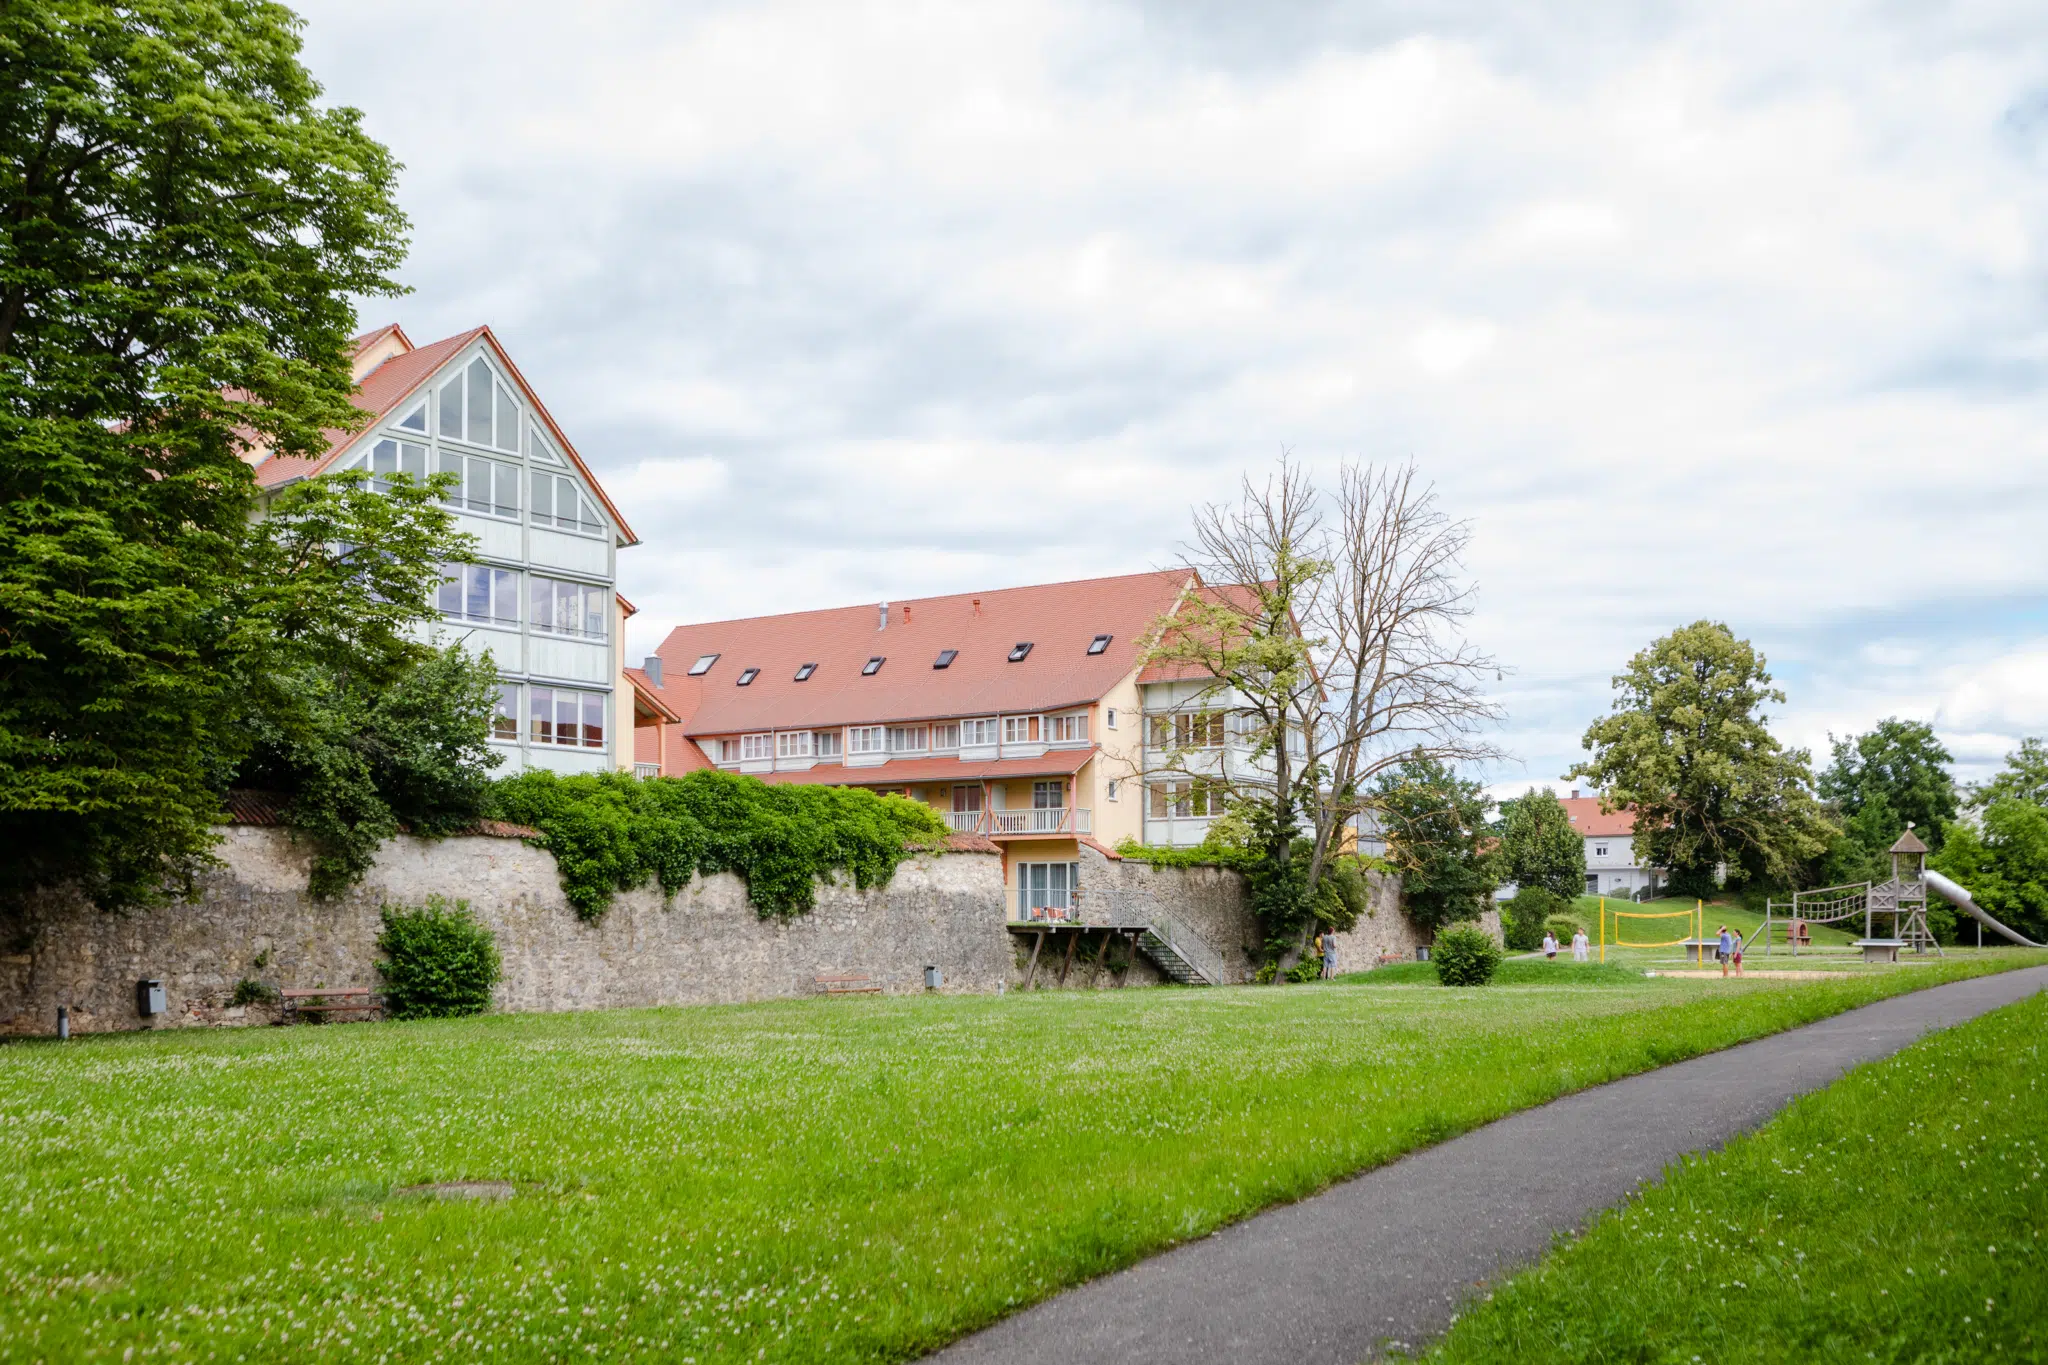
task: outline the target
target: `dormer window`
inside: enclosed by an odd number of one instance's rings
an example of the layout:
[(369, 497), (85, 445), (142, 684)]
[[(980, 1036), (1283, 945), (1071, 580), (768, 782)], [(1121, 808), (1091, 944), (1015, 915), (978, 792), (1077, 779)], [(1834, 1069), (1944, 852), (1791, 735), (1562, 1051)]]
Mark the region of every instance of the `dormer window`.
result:
[(1099, 634), (1094, 636), (1087, 648), (1087, 654), (1091, 656), (1103, 654), (1114, 637), (1109, 634)]
[(759, 674), (759, 668), (750, 667), (743, 670), (739, 675), (736, 681), (736, 686), (749, 686)]
[(861, 670), (862, 676), (872, 676), (878, 673), (885, 661), (885, 656), (871, 656)]
[(800, 682), (808, 680), (813, 674), (818, 666), (815, 662), (806, 662), (797, 669), (794, 675), (794, 680)]
[(1033, 649), (1033, 642), (1017, 642), (1007, 655), (1007, 660), (1012, 663), (1023, 661)]
[(687, 675), (693, 677), (702, 676), (708, 672), (720, 657), (719, 653), (711, 653), (700, 656), (687, 671)]
[(959, 651), (952, 649), (941, 650), (936, 658), (933, 665), (934, 670), (942, 670), (948, 668), (957, 657)]

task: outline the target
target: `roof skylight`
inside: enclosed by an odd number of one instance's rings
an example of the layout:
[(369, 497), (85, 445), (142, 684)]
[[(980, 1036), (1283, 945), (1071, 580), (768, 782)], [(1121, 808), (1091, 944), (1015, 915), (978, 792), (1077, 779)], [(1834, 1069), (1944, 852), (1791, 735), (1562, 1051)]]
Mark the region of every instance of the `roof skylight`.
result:
[(708, 672), (720, 656), (717, 652), (700, 656), (687, 671), (687, 675), (693, 677), (701, 676)]
[(755, 667), (748, 667), (741, 672), (736, 681), (736, 686), (749, 686), (759, 674), (760, 669)]
[(871, 656), (861, 670), (862, 676), (872, 676), (879, 671), (885, 661), (885, 656)]
[(957, 657), (959, 651), (954, 649), (945, 649), (940, 652), (936, 658), (933, 665), (934, 670), (942, 670), (948, 668)]
[(1009, 662), (1019, 662), (1024, 660), (1033, 649), (1033, 642), (1026, 641), (1016, 643), (1008, 653), (1007, 658)]
[(1088, 655), (1099, 655), (1105, 652), (1113, 637), (1109, 634), (1099, 634), (1094, 636), (1086, 651)]
[(807, 662), (799, 666), (794, 675), (794, 680), (799, 682), (808, 680), (816, 670), (817, 666), (816, 662)]

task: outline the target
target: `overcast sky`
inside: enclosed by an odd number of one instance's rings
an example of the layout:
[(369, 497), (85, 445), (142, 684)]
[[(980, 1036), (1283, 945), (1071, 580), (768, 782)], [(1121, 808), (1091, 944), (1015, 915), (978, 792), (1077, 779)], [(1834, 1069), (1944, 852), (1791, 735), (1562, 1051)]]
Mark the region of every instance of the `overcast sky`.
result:
[(1221, 498), (1285, 447), (1312, 465), (1414, 459), (1474, 529), (1475, 639), (1514, 668), (1500, 689), (1518, 762), (1487, 775), (1503, 788), (1559, 779), (1629, 654), (1673, 626), (1708, 616), (1757, 642), (1790, 697), (1774, 728), (1809, 747), (1894, 713), (1933, 721), (1972, 778), (2028, 733), (2048, 733), (2048, 306), (2048, 31), (2036, 4), (1134, 4), (473, 4), (324, 0), (304, 6), (311, 68), (400, 158), (414, 244), (405, 300), (372, 302), (365, 323), (397, 318), (417, 341), (490, 322), (643, 538), (620, 562), (635, 658), (677, 623), (1167, 566), (1196, 503)]

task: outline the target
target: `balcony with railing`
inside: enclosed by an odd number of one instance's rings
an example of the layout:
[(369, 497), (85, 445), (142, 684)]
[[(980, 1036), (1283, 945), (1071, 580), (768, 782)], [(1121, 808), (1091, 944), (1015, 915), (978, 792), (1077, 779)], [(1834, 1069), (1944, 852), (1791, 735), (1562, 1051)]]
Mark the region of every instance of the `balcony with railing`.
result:
[(1078, 890), (1065, 887), (1035, 887), (1013, 886), (1006, 889), (1009, 908), (1009, 922), (1013, 924), (1051, 924), (1076, 923), (1080, 918), (1077, 902)]
[(1017, 810), (992, 810), (983, 812), (985, 822), (982, 831), (993, 836), (1017, 835), (1092, 834), (1092, 808), (1054, 807)]
[(661, 776), (660, 763), (635, 762), (633, 766), (633, 774), (635, 778), (644, 780)]

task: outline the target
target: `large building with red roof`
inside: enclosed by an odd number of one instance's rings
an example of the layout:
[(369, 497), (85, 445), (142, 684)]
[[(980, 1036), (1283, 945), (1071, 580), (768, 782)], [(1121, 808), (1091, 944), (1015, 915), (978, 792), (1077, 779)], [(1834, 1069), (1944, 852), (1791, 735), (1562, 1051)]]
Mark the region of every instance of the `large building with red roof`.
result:
[(260, 489), (270, 493), (302, 478), (351, 468), (384, 475), (454, 474), (459, 482), (447, 501), (459, 529), (477, 538), (478, 562), (448, 566), (436, 639), (490, 652), (502, 678), (491, 743), (509, 760), (502, 772), (537, 766), (566, 772), (595, 771), (630, 763), (634, 704), (622, 667), (623, 621), (632, 608), (615, 592), (616, 554), (638, 539), (488, 326), (416, 347), (398, 325), (384, 326), (354, 339), (355, 402), (371, 419), (358, 433), (330, 432), (328, 449), (313, 458), (277, 455), (258, 444), (244, 451)]
[(680, 626), (628, 680), (644, 700), (634, 745), (641, 769), (675, 775), (704, 767), (751, 773), (771, 782), (829, 783), (903, 794), (935, 806), (956, 831), (987, 836), (1003, 847), (1007, 876), (1024, 914), (1056, 912), (1069, 904), (1081, 842), (1108, 849), (1127, 837), (1156, 844), (1197, 844), (1209, 826), (1208, 789), (1183, 775), (1146, 783), (1147, 753), (1171, 747), (1185, 769), (1187, 750), (1214, 749), (1216, 763), (1228, 762), (1229, 728), (1208, 681), (1148, 672), (1141, 663), (1158, 622), (1197, 584), (1187, 572), (1166, 571)]
[(1630, 896), (1656, 887), (1660, 880), (1657, 870), (1640, 862), (1632, 846), (1636, 812), (1628, 809), (1605, 811), (1599, 798), (1581, 796), (1577, 789), (1561, 801), (1573, 828), (1585, 841), (1586, 891), (1587, 895)]

